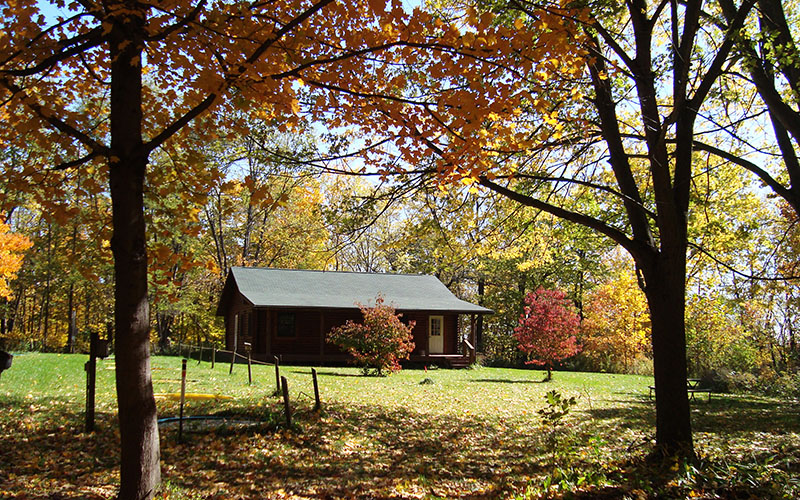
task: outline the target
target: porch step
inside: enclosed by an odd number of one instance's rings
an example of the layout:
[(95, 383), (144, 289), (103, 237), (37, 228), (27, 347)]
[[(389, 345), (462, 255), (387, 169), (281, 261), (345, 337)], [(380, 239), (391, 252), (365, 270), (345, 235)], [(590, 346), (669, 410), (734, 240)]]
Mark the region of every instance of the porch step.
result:
[(459, 369), (468, 368), (470, 363), (468, 357), (459, 357), (457, 358), (449, 358), (448, 361), (451, 369)]

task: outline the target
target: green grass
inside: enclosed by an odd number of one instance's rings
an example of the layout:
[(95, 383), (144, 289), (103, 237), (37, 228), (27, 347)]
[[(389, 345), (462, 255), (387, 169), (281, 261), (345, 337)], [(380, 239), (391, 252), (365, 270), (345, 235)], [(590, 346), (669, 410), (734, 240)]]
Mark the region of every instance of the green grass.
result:
[[(691, 404), (699, 461), (692, 465), (645, 461), (654, 435), (654, 405), (648, 398), (649, 377), (583, 373), (555, 372), (553, 382), (542, 383), (543, 371), (490, 368), (467, 370), (405, 370), (385, 378), (362, 377), (356, 368), (318, 367), (323, 413), (314, 414), (311, 367), (284, 366), (295, 414), (295, 427), (286, 430), (272, 366), (253, 366), (253, 385), (248, 385), (246, 365), (237, 364), (229, 376), (229, 365), (188, 362), (187, 392), (230, 396), (231, 400), (187, 402), (187, 415), (235, 415), (237, 423), (188, 423), (186, 441), (178, 444), (176, 425), (161, 426), (163, 485), (159, 498), (369, 497), (390, 498), (480, 497), (485, 498), (541, 498), (568, 494), (611, 498), (702, 495), (792, 498), (800, 493), (800, 417), (797, 402), (720, 394)], [(85, 393), (84, 355), (20, 354), (0, 379), (0, 438), (6, 445), (0, 452), (0, 498), (113, 498), (117, 472), (117, 446), (113, 359), (98, 361), (97, 433), (82, 434)], [(543, 426), (537, 411), (545, 406), (545, 394), (552, 389), (578, 400), (563, 424), (554, 429)], [(155, 393), (172, 393), (180, 391), (180, 357), (154, 357), (152, 370)], [(178, 402), (158, 399), (159, 416), (177, 416)]]

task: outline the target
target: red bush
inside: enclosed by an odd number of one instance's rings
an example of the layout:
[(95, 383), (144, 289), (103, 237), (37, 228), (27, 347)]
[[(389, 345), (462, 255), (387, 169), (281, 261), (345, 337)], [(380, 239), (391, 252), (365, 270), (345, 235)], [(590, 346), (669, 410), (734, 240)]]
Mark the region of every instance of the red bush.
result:
[(392, 372), (400, 370), (399, 360), (408, 358), (414, 347), (412, 332), (415, 322), (411, 320), (407, 326), (400, 321), (402, 314), (395, 314), (394, 308), (384, 304), (384, 297), (378, 296), (374, 307), (360, 306), (363, 317), (363, 323), (356, 323), (350, 320), (343, 325), (333, 328), (328, 334), (328, 340), (337, 345), (353, 356), (357, 365), (361, 366), (365, 375), (369, 374), (371, 369), (378, 375), (382, 375), (384, 370)]

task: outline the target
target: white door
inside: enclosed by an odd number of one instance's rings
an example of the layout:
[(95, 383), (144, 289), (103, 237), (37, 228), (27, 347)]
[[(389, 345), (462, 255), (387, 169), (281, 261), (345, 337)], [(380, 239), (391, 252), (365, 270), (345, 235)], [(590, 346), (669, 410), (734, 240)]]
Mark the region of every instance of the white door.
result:
[(429, 316), (429, 339), (428, 346), (430, 354), (439, 354), (443, 353), (444, 342), (443, 339), (443, 316)]

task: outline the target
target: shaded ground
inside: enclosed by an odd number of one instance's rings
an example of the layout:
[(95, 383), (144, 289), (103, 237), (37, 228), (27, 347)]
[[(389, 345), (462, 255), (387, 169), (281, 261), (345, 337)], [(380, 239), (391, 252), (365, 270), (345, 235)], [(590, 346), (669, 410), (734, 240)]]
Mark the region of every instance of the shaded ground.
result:
[[(289, 369), (296, 409), (295, 428), (285, 429), (280, 403), (264, 369), (260, 387), (241, 387), (234, 402), (199, 402), (186, 409), (190, 415), (226, 414), (240, 422), (231, 426), (214, 422), (186, 424), (186, 440), (178, 444), (175, 424), (161, 426), (163, 486), (158, 498), (234, 499), (239, 498), (629, 498), (791, 498), (800, 494), (800, 416), (797, 403), (765, 399), (715, 395), (710, 403), (699, 401), (692, 404), (699, 462), (695, 465), (646, 461), (653, 433), (653, 406), (646, 396), (647, 380), (556, 374), (557, 384), (533, 384), (542, 374), (515, 370), (412, 372), (383, 379), (341, 376), (352, 372), (327, 368), (320, 376), (325, 411), (313, 414), (306, 369)], [(82, 435), (83, 418), (79, 387), (68, 381), (70, 390), (0, 391), (0, 498), (61, 499), (113, 499), (117, 477), (117, 442), (112, 401), (101, 403), (96, 434)], [(545, 405), (540, 393), (553, 388), (578, 396), (579, 404), (556, 430), (543, 427), (536, 411)], [(219, 374), (220, 383), (192, 389), (218, 392), (242, 380)], [(177, 415), (176, 403), (159, 402), (160, 415)], [(163, 381), (175, 380), (170, 361), (157, 376)], [(158, 382), (155, 390), (172, 390), (171, 382)], [(435, 385), (418, 385), (423, 377), (434, 379)], [(262, 422), (253, 426), (240, 423), (249, 420)]]

